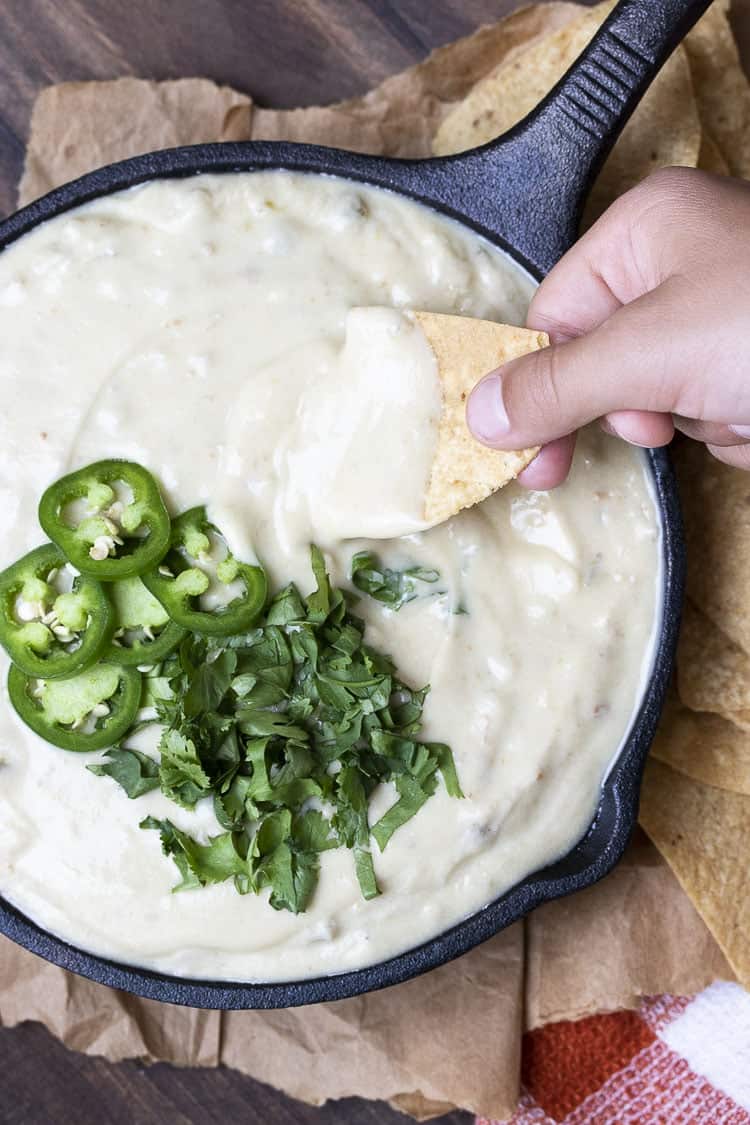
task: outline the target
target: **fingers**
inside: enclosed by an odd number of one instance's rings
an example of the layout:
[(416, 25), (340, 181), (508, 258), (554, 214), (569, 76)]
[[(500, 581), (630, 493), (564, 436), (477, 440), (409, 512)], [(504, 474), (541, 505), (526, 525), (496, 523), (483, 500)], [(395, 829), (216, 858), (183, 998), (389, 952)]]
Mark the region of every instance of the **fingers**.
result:
[[(571, 434), (558, 439), (544, 446), (528, 467), (519, 474), (517, 480), (525, 488), (541, 491), (557, 487), (568, 477), (575, 449), (575, 435)], [(668, 444), (674, 435), (674, 427), (670, 416), (632, 411), (613, 414), (601, 420), (602, 428), (613, 435), (639, 446), (652, 447)]]
[(535, 459), (516, 478), (523, 487), (533, 490), (542, 491), (557, 487), (566, 479), (571, 466), (575, 445), (575, 435), (568, 435), (543, 447)]
[(750, 470), (750, 443), (738, 444), (740, 445), (726, 446), (709, 444), (707, 447), (713, 456), (718, 460), (732, 467), (744, 470)]
[(530, 304), (526, 321), (527, 327), (547, 332), (552, 343), (561, 343), (585, 334), (598, 326), (617, 310), (621, 303), (609, 288), (581, 243), (577, 243), (550, 273), (537, 290)]
[[(750, 430), (742, 439), (729, 427), (711, 423), (703, 423), (676, 417), (674, 423), (669, 415), (633, 411), (614, 413), (602, 419), (600, 424), (605, 431), (638, 446), (653, 447), (669, 444), (676, 428), (689, 436), (705, 443), (708, 449), (716, 459), (730, 466), (744, 470), (750, 470)], [(537, 456), (517, 478), (519, 484), (528, 489), (542, 491), (557, 487), (565, 481), (571, 466), (575, 445), (575, 435), (569, 435), (552, 442), (542, 448)]]
[[(532, 299), (527, 316), (527, 327), (548, 332), (552, 343), (562, 343), (592, 331), (610, 317), (625, 301), (633, 288), (633, 284), (613, 285), (612, 272), (606, 268), (608, 261), (613, 258), (613, 247), (631, 246), (628, 230), (630, 221), (628, 208), (615, 205), (569, 250), (543, 281)], [(634, 270), (630, 259), (621, 272), (629, 274)]]
[(750, 295), (750, 239), (746, 235), (750, 213), (750, 187), (687, 169), (671, 169), (656, 174), (617, 201), (562, 259), (540, 287), (530, 307), (527, 324), (550, 332), (551, 347), (517, 360), (486, 376), (468, 397), (467, 422), (477, 438), (493, 448), (510, 449), (538, 445), (546, 447), (522, 478), (534, 488), (541, 479), (558, 483), (571, 447), (565, 436), (597, 418), (605, 428), (637, 445), (658, 446), (670, 442), (675, 425), (730, 463), (745, 463), (744, 440), (750, 440), (750, 425), (731, 427), (732, 418), (750, 423), (750, 380), (746, 379), (745, 352), (735, 341), (743, 338)]
[(643, 411), (616, 411), (608, 414), (600, 423), (604, 430), (635, 445), (645, 447), (659, 447), (669, 444), (674, 435), (675, 425), (671, 415), (667, 414)]
[(676, 428), (687, 436), (704, 443), (710, 447), (715, 446), (728, 447), (740, 445), (746, 437), (750, 437), (750, 433), (742, 434), (733, 429), (729, 426), (721, 423), (701, 421), (674, 415), (674, 424)]
[[(669, 220), (676, 206), (709, 189), (712, 178), (694, 171), (674, 168), (657, 173), (618, 199), (562, 258), (541, 284), (530, 305), (527, 320), (528, 327), (548, 332), (553, 343), (561, 343), (589, 332), (604, 322), (619, 308), (658, 286), (678, 264), (685, 243)], [(705, 206), (698, 210), (701, 226), (705, 228)]]
[(472, 391), (467, 404), (467, 423), (476, 437), (491, 447), (510, 449), (547, 443), (615, 410), (642, 410), (670, 413), (678, 405), (680, 380), (686, 371), (680, 351), (685, 348), (684, 340), (679, 347), (667, 321), (668, 296), (659, 289), (618, 310), (606, 322), (585, 336), (529, 354), (486, 376)]

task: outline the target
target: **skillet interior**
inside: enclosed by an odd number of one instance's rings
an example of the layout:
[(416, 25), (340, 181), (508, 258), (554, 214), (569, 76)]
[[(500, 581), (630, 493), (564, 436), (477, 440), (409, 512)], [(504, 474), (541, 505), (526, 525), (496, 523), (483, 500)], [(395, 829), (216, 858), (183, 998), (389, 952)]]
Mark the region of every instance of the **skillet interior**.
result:
[[(251, 984), (183, 979), (117, 963), (81, 951), (47, 933), (0, 897), (0, 931), (28, 949), (61, 966), (108, 985), (167, 1002), (212, 1008), (273, 1008), (340, 999), (401, 982), (463, 954), (542, 903), (586, 887), (608, 873), (622, 855), (635, 824), (642, 771), (670, 679), (677, 636), (684, 580), (684, 556), (677, 490), (667, 455), (662, 449), (648, 451), (649, 466), (662, 527), (663, 574), (660, 627), (656, 638), (653, 669), (628, 737), (603, 786), (596, 818), (584, 838), (561, 859), (528, 877), (483, 909), (417, 948), (373, 966), (339, 975), (287, 983)], [(49, 195), (18, 214), (0, 228), (0, 250), (42, 221), (90, 200), (151, 179), (215, 172), (255, 171), (272, 167), (335, 175), (374, 186), (385, 187), (415, 199), (481, 233), (539, 280), (541, 271), (511, 247), (507, 240), (479, 222), (466, 220), (454, 207), (452, 194), (447, 199), (415, 177), (425, 162), (397, 162), (308, 146), (239, 144), (202, 146), (151, 154), (96, 172)]]

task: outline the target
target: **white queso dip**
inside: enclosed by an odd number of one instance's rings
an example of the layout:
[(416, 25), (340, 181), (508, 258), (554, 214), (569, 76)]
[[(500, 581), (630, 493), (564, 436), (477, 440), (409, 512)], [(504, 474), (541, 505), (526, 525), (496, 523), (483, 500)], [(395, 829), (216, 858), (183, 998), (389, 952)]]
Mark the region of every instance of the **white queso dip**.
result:
[[(3, 695), (0, 711), (0, 894), (40, 925), (75, 945), (106, 957), (182, 976), (247, 981), (291, 980), (361, 968), (412, 948), (481, 908), (526, 875), (564, 853), (586, 832), (597, 807), (602, 780), (629, 727), (651, 664), (661, 565), (659, 522), (642, 453), (593, 429), (581, 434), (571, 478), (553, 492), (528, 492), (514, 484), (437, 528), (420, 525), (419, 505), (434, 446), (440, 399), (434, 369), (392, 310), (423, 309), (522, 324), (533, 285), (502, 253), (461, 226), (398, 196), (327, 177), (283, 172), (258, 172), (155, 182), (93, 202), (45, 223), (0, 254), (0, 568), (45, 540), (35, 514), (40, 493), (61, 474), (95, 460), (120, 457), (139, 462), (157, 476), (172, 514), (203, 503), (239, 558), (262, 560), (273, 590), (293, 579), (305, 593), (312, 588), (308, 544), (322, 548), (334, 583), (347, 587), (351, 555), (369, 547), (390, 567), (416, 564), (439, 571), (440, 579), (397, 612), (366, 596), (357, 605), (370, 644), (392, 656), (404, 682), (429, 686), (420, 737), (450, 744), (465, 799), (450, 798), (443, 786), (373, 859), (381, 896), (364, 901), (346, 848), (323, 852), (319, 883), (306, 913), (271, 910), (267, 893), (239, 896), (230, 882), (174, 894), (175, 867), (140, 821), (164, 816), (202, 841), (220, 831), (210, 800), (182, 810), (156, 790), (131, 801), (111, 778), (94, 776), (83, 766), (102, 757), (57, 750), (24, 727)], [(382, 306), (380, 329), (363, 336), (355, 308)], [(370, 816), (379, 816), (395, 801), (386, 784), (374, 797)]]

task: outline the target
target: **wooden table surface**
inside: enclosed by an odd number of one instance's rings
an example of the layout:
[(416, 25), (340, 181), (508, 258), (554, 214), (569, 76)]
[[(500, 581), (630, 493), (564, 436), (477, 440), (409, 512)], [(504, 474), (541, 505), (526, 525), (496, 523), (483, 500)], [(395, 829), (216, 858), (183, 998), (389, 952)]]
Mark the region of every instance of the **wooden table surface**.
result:
[[(204, 75), (251, 93), (260, 104), (284, 107), (322, 103), (361, 93), (387, 76), (421, 59), (434, 47), (465, 34), (515, 8), (515, 0), (126, 0), (2, 0), (0, 7), (0, 215), (13, 210), (31, 107), (35, 94), (48, 83), (133, 75), (159, 79)], [(228, 1120), (250, 1125), (393, 1125), (406, 1119), (381, 1103), (353, 1099), (314, 1110), (232, 1071), (223, 1069), (180, 1071), (166, 1065), (111, 1064), (67, 1051), (39, 1025), (28, 1024), (0, 1033), (0, 1125), (164, 1125), (224, 1125)], [(741, 11), (735, 21), (743, 46), (750, 46), (749, 0), (740, 0)], [(440, 1119), (443, 1125), (460, 1125), (471, 1119), (457, 1112)]]

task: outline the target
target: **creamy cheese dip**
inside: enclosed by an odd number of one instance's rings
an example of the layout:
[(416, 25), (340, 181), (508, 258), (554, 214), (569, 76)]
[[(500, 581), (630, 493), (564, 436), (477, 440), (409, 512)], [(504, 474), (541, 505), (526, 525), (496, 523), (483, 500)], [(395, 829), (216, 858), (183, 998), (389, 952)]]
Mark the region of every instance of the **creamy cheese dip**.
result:
[[(522, 323), (532, 284), (500, 252), (458, 225), (397, 196), (324, 177), (272, 172), (156, 182), (90, 204), (45, 224), (0, 254), (0, 566), (44, 540), (35, 518), (38, 496), (64, 470), (117, 455), (142, 462), (160, 478), (173, 512), (205, 502), (236, 554), (261, 558), (274, 586), (292, 580), (310, 590), (309, 540), (324, 548), (334, 581), (345, 585), (352, 553), (371, 546), (389, 566), (417, 563), (440, 570), (441, 580), (397, 614), (366, 597), (359, 605), (372, 644), (392, 654), (403, 678), (417, 687), (429, 682), (423, 737), (450, 743), (466, 800), (450, 799), (442, 788), (373, 860), (383, 895), (364, 902), (347, 849), (323, 853), (320, 882), (309, 910), (298, 916), (269, 908), (266, 895), (239, 897), (231, 883), (174, 895), (175, 867), (139, 823), (147, 814), (167, 818), (203, 839), (220, 830), (207, 800), (190, 814), (155, 792), (130, 802), (112, 779), (94, 777), (83, 766), (100, 757), (55, 750), (22, 725), (3, 696), (0, 708), (0, 892), (38, 923), (86, 950), (170, 973), (216, 979), (281, 980), (356, 969), (413, 947), (481, 907), (521, 878), (566, 851), (585, 832), (595, 812), (602, 778), (628, 727), (650, 664), (660, 565), (659, 527), (642, 454), (594, 430), (582, 434), (570, 481), (552, 493), (528, 493), (513, 485), (440, 527), (419, 531), (419, 496), (428, 472), (440, 399), (427, 357), (386, 309), (417, 308)], [(375, 346), (352, 308), (385, 306)], [(386, 788), (375, 797), (373, 819), (395, 798)]]

